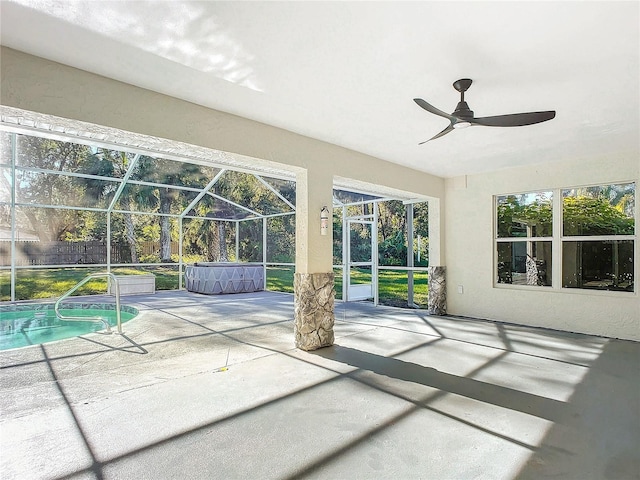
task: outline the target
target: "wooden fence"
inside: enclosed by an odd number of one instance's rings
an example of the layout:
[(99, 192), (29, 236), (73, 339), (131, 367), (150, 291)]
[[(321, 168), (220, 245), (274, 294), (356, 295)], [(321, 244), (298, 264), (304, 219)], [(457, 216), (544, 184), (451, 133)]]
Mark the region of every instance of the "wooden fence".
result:
[[(18, 242), (16, 244), (16, 266), (43, 265), (66, 265), (89, 264), (107, 264), (107, 242), (99, 241), (71, 242)], [(111, 252), (111, 263), (131, 263), (130, 247), (126, 244), (112, 244), (110, 248)], [(159, 255), (160, 249), (160, 242), (146, 241), (138, 243), (138, 255)], [(11, 266), (11, 242), (0, 242), (0, 266)], [(172, 242), (171, 249), (173, 255), (178, 253), (178, 242)]]

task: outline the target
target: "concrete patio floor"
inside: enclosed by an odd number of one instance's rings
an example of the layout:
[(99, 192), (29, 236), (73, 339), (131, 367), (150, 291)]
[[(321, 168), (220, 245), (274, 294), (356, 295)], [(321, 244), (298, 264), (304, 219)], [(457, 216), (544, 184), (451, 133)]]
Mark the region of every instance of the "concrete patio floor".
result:
[(312, 352), (299, 351), (293, 345), (293, 296), (270, 292), (209, 297), (185, 292), (160, 292), (154, 295), (123, 297), (123, 303), (140, 309), (139, 316), (124, 325), (124, 336), (93, 334), (73, 339), (1, 352), (0, 478), (5, 479), (283, 479), (306, 478), (339, 479), (515, 479), (563, 478), (570, 479), (640, 478), (640, 344), (464, 318), (427, 316), (425, 311), (372, 306), (366, 303), (336, 303), (335, 346)]

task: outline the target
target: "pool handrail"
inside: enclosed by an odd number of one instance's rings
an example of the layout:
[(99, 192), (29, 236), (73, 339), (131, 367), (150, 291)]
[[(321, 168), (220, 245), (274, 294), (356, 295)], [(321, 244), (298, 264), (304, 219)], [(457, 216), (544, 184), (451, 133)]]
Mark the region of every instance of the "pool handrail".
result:
[(66, 321), (87, 321), (102, 322), (106, 327), (107, 332), (111, 334), (111, 328), (107, 320), (101, 317), (95, 317), (89, 316), (83, 317), (62, 315), (59, 311), (60, 303), (91, 279), (96, 278), (106, 277), (113, 281), (115, 288), (116, 312), (116, 317), (118, 333), (122, 334), (120, 302), (120, 290), (118, 280), (114, 274), (106, 272), (101, 273), (92, 273), (88, 275), (60, 297), (55, 303), (54, 308), (57, 317)]

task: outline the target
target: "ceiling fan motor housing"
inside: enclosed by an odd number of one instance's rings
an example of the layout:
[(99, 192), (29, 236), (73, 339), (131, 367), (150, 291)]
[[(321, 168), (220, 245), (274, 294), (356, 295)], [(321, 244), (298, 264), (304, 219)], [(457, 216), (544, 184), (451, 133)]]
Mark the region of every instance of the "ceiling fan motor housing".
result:
[(455, 110), (452, 115), (458, 118), (465, 119), (474, 118), (474, 112), (470, 110), (470, 109), (466, 101), (460, 101), (457, 105)]

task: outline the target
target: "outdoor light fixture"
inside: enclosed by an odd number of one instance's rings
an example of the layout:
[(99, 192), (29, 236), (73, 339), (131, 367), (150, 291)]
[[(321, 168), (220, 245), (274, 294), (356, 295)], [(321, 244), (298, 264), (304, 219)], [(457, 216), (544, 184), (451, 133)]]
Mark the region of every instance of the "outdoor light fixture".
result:
[(323, 206), (321, 213), (320, 220), (321, 218), (321, 235), (327, 235), (328, 233), (328, 229), (329, 211), (327, 207)]

